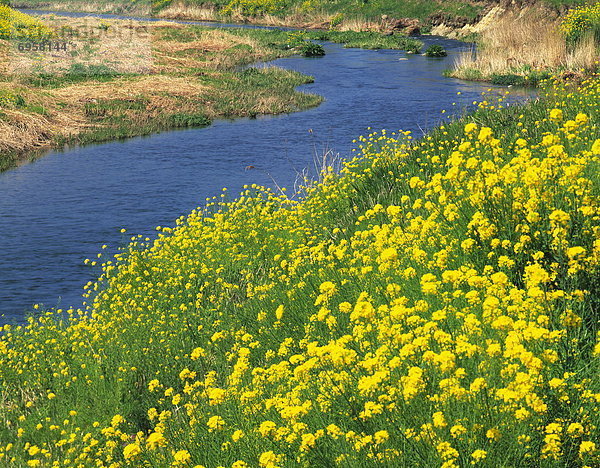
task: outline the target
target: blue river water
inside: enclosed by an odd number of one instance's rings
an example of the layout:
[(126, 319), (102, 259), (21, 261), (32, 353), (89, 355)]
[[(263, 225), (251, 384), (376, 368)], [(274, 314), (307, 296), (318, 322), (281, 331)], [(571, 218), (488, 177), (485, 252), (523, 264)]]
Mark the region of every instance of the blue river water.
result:
[[(302, 86), (300, 90), (321, 95), (326, 99), (320, 106), (303, 112), (252, 119), (220, 120), (205, 128), (173, 131), (137, 138), (52, 152), (34, 162), (0, 174), (0, 322), (22, 322), (35, 302), (51, 307), (81, 306), (83, 285), (98, 276), (99, 270), (84, 264), (84, 259), (96, 257), (104, 243), (109, 246), (104, 252), (114, 253), (134, 234), (153, 235), (156, 226), (173, 225), (176, 218), (186, 214), (225, 187), (234, 197), (246, 183), (293, 188), (298, 172), (310, 168), (325, 153), (342, 157), (351, 156), (353, 139), (372, 130), (412, 130), (416, 137), (481, 98), (481, 93), (491, 88), (491, 94), (503, 92), (507, 89), (442, 77), (442, 72), (449, 68), (464, 44), (439, 38), (423, 38), (426, 43), (440, 43), (449, 51), (448, 58), (437, 59), (390, 50), (345, 49), (341, 45), (325, 43), (326, 56), (318, 58), (289, 57), (268, 64), (299, 71), (314, 77), (315, 83)], [(514, 99), (523, 99), (528, 92), (515, 90)]]

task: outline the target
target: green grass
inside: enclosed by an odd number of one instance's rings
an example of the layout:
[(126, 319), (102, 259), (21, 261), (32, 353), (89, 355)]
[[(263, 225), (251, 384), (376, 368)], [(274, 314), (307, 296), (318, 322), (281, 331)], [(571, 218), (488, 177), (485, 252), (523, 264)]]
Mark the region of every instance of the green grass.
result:
[(300, 30), (288, 32), (276, 29), (272, 30), (263, 30), (259, 29), (249, 30), (232, 29), (228, 31), (233, 34), (248, 35), (275, 48), (282, 48), (286, 50), (292, 50), (307, 41), (328, 41), (343, 44), (347, 47), (370, 49), (391, 49), (418, 52), (422, 46), (422, 42), (401, 34), (387, 35), (378, 32), (368, 31), (347, 31), (325, 30)]
[(594, 0), (542, 0), (542, 4), (543, 3), (556, 8), (570, 8), (578, 6), (586, 5), (587, 4), (594, 3)]
[(261, 114), (278, 114), (284, 112), (293, 112), (316, 106), (322, 102), (322, 98), (316, 95), (297, 92), (295, 87), (314, 81), (311, 77), (302, 74), (273, 67), (261, 69), (251, 68), (238, 72), (225, 72), (216, 77), (209, 77), (201, 79), (212, 86), (212, 92), (198, 97), (196, 102), (183, 99), (180, 107), (192, 105), (196, 110), (183, 112), (169, 110), (148, 118), (147, 113), (148, 100), (143, 95), (134, 100), (113, 99), (86, 104), (86, 114), (97, 126), (74, 138), (56, 138), (55, 143), (58, 147), (68, 143), (86, 144), (151, 134), (175, 128), (188, 127), (201, 127), (210, 125), (211, 119), (203, 110), (207, 101), (211, 102), (211, 114), (217, 115), (221, 118), (254, 117)]
[(386, 35), (377, 32), (363, 31), (339, 31), (331, 30), (329, 31), (306, 31), (303, 33), (307, 39), (330, 41), (343, 44), (347, 47), (352, 48), (377, 49), (392, 49), (409, 51), (413, 53), (419, 53), (423, 43), (417, 40), (400, 34)]

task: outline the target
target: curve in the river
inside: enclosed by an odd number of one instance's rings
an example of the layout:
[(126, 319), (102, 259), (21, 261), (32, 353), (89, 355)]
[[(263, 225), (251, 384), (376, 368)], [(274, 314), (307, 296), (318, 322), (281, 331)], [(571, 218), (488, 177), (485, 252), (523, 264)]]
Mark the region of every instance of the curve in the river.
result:
[[(133, 234), (152, 235), (156, 225), (172, 225), (174, 219), (189, 212), (226, 186), (234, 196), (246, 184), (293, 186), (297, 172), (309, 166), (326, 152), (344, 156), (350, 155), (354, 138), (372, 129), (412, 130), (417, 136), (480, 97), (491, 86), (442, 77), (443, 70), (450, 67), (462, 43), (436, 38), (425, 38), (425, 42), (439, 42), (450, 52), (446, 59), (433, 59), (390, 50), (345, 49), (340, 45), (325, 43), (326, 55), (321, 58), (294, 57), (277, 60), (271, 64), (315, 76), (315, 83), (303, 86), (304, 90), (325, 96), (325, 102), (317, 108), (295, 114), (215, 122), (207, 128), (166, 132), (155, 135), (54, 152), (34, 162), (0, 174), (0, 306), (1, 322), (22, 321), (34, 303), (61, 307), (80, 306), (83, 285), (98, 276), (98, 271), (82, 263), (85, 258), (95, 258), (104, 243), (110, 245), (104, 252), (111, 254)], [(126, 236), (118, 231), (127, 228)]]

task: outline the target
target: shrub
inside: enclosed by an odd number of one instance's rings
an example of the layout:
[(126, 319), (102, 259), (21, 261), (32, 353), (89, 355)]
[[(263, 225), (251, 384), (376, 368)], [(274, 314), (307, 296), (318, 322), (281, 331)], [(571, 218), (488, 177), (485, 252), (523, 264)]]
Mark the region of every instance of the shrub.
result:
[(491, 79), (492, 84), (501, 85), (526, 85), (526, 78), (527, 77), (515, 74), (510, 73), (506, 74), (492, 74)]
[(412, 54), (419, 54), (421, 50), (421, 43), (418, 41), (410, 39), (411, 38), (406, 38), (405, 45), (404, 43), (403, 48), (407, 53)]
[(19, 94), (18, 94), (4, 90), (0, 91), (0, 107), (12, 107), (21, 108), (25, 106), (26, 102), (24, 98)]
[(171, 116), (171, 120), (172, 126), (177, 127), (198, 127), (207, 126), (211, 124), (211, 120), (203, 114), (184, 114), (175, 114)]
[(447, 52), (446, 51), (442, 46), (438, 45), (431, 45), (426, 49), (425, 54), (428, 57), (443, 57), (447, 56)]
[(299, 48), (302, 55), (308, 57), (322, 56), (325, 55), (325, 51), (323, 47), (319, 44), (310, 41), (306, 41)]

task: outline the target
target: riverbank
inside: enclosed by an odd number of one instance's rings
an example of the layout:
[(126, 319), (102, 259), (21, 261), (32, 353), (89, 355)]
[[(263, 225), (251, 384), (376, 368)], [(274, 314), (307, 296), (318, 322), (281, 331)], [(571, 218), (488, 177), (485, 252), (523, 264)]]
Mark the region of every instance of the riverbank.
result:
[(43, 311), (25, 327), (6, 330), (0, 341), (0, 379), (2, 386), (0, 457), (8, 467), (80, 464), (102, 467), (162, 466), (372, 466), (417, 464), (421, 466), (518, 466), (524, 459), (536, 466), (594, 466), (600, 463), (598, 414), (600, 347), (597, 311), (600, 274), (598, 231), (600, 143), (597, 133), (600, 104), (600, 81), (591, 79), (578, 88), (557, 83), (542, 99), (520, 107), (497, 102), (482, 103), (476, 113), (442, 126), (416, 142), (406, 134), (373, 134), (359, 140), (360, 154), (337, 173), (326, 169), (320, 181), (305, 189), (301, 201), (254, 186), (233, 202), (214, 201), (178, 220), (174, 228), (162, 228), (155, 243), (136, 238), (116, 259), (103, 259), (103, 277), (88, 286), (90, 308), (59, 324), (57, 312)]
[(534, 4), (523, 8), (508, 7), (498, 8), (489, 14), (484, 25), (480, 23), (478, 30), (477, 51), (466, 52), (458, 59), (454, 70), (449, 71), (449, 76), (467, 80), (486, 81), (496, 84), (528, 86), (536, 86), (542, 81), (551, 77), (581, 81), (597, 71), (600, 57), (600, 35), (596, 32), (600, 26), (600, 17), (593, 12), (599, 9), (597, 5), (574, 10), (565, 16), (553, 10)]
[(171, 128), (208, 125), (213, 119), (241, 117), (292, 112), (318, 105), (323, 98), (294, 90), (297, 86), (312, 81), (311, 77), (273, 67), (240, 69), (242, 65), (266, 61), (300, 52), (288, 46), (289, 40), (286, 33), (252, 30), (234, 32), (168, 23), (145, 23), (123, 20), (100, 20), (96, 18), (73, 18), (45, 16), (42, 22), (60, 34), (47, 39), (53, 50), (34, 51), (18, 50), (36, 46), (41, 40), (22, 39), (10, 42), (2, 41), (4, 56), (0, 87), (2, 114), (0, 121), (0, 169), (5, 169), (33, 152), (67, 144), (82, 144), (147, 134)]

